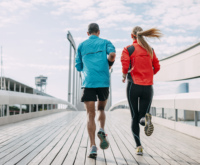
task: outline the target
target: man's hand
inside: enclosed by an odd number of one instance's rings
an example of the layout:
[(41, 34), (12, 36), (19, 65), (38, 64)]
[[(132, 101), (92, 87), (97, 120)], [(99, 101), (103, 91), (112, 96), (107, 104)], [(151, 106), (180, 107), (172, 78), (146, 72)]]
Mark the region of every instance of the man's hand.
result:
[(108, 57), (108, 60), (111, 62), (115, 61), (116, 53), (112, 52), (111, 52)]
[(125, 83), (126, 78), (127, 74), (123, 74), (122, 77), (123, 77), (122, 82)]

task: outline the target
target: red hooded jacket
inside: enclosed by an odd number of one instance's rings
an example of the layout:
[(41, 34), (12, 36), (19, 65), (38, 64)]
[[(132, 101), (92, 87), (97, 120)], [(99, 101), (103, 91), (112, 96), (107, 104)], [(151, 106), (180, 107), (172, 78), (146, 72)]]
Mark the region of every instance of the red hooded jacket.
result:
[[(147, 51), (143, 48), (137, 43), (137, 41), (136, 39), (133, 43), (133, 45), (130, 45), (124, 48), (122, 52), (121, 58), (122, 68), (122, 72), (127, 75), (129, 68), (131, 62), (131, 66), (132, 70), (130, 73), (133, 80), (134, 84), (143, 85), (153, 85), (153, 75), (157, 73), (160, 69), (160, 66), (158, 58), (157, 58), (155, 53), (153, 50), (153, 60)], [(131, 47), (129, 46), (134, 46), (135, 49), (133, 53), (129, 56), (129, 52), (127, 48)]]

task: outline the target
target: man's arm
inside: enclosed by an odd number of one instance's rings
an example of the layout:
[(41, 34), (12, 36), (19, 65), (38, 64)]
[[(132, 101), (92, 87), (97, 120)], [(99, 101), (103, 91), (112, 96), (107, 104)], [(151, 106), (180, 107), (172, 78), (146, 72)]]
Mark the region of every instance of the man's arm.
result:
[(107, 43), (107, 54), (109, 54), (108, 58), (109, 68), (110, 69), (114, 63), (116, 57), (115, 48), (111, 42), (109, 40)]
[(83, 70), (83, 65), (81, 53), (80, 48), (80, 44), (79, 46), (76, 53), (75, 62), (75, 66), (77, 70), (78, 72), (79, 70), (79, 72)]

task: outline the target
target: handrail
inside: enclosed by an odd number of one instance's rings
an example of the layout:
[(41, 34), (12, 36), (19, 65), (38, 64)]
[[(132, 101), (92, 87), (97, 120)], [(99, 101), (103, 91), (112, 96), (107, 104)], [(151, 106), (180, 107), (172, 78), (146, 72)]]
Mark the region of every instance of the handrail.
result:
[[(155, 107), (169, 108), (176, 109), (181, 109), (193, 111), (200, 111), (200, 92), (195, 92), (193, 93), (183, 93), (179, 94), (165, 95), (158, 95), (153, 97), (152, 105), (150, 106)], [(108, 111), (112, 111), (113, 108), (119, 105), (129, 104), (128, 103), (127, 98), (116, 103), (111, 107), (110, 107)]]
[(69, 106), (77, 111), (78, 111), (76, 107), (70, 103), (64, 100), (63, 100), (56, 98), (44, 96), (37, 95), (24, 93), (9, 91), (0, 90), (0, 105), (4, 105), (21, 104), (64, 104)]

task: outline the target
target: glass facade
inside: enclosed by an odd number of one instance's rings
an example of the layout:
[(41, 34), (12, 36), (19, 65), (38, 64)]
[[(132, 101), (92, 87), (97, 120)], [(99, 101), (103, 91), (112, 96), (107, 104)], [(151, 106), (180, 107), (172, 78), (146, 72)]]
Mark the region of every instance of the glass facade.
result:
[(31, 107), (31, 112), (36, 112), (36, 107), (37, 109), (36, 104), (32, 104)]
[(38, 107), (38, 111), (42, 111), (43, 109), (42, 104), (39, 104)]
[(9, 105), (9, 111), (10, 115), (15, 115), (20, 113), (20, 105), (19, 104), (15, 104), (13, 105)]
[(178, 122), (180, 122), (191, 125), (195, 126), (195, 115), (194, 111), (182, 110), (178, 110)]
[(44, 104), (44, 110), (47, 110), (47, 104)]
[(3, 117), (4, 116), (3, 111), (3, 105), (0, 105), (0, 117)]
[(22, 114), (27, 113), (29, 113), (29, 104), (23, 104), (22, 107)]

